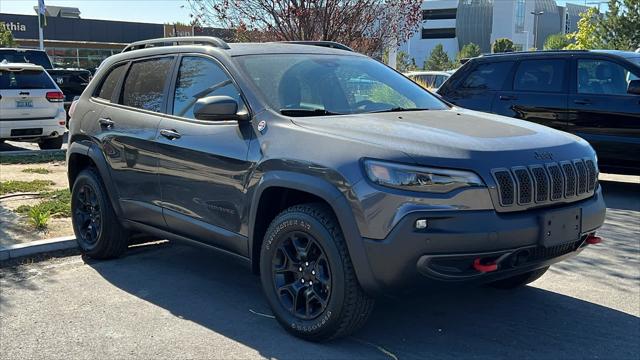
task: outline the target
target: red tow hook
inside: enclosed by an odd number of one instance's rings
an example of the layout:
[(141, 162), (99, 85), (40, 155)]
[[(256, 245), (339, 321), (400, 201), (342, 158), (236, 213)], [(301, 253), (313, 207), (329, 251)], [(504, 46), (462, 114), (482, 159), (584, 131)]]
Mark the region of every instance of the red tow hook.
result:
[(498, 264), (494, 262), (492, 263), (486, 264), (482, 264), (481, 262), (481, 258), (478, 258), (474, 260), (473, 265), (474, 269), (480, 272), (484, 273), (496, 271), (498, 268)]
[(588, 235), (587, 239), (584, 241), (588, 244), (593, 245), (601, 243), (603, 241), (601, 237), (596, 236), (592, 234), (593, 235)]

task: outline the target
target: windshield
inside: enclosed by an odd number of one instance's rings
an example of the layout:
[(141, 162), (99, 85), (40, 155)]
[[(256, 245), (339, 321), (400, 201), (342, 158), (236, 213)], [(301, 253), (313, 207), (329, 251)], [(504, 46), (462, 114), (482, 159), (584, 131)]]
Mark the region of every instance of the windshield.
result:
[(0, 63), (4, 60), (10, 63), (30, 63), (34, 64), (39, 65), (46, 69), (51, 68), (51, 63), (48, 57), (45, 52), (39, 51), (32, 51), (0, 50)]
[(444, 103), (405, 77), (376, 61), (365, 57), (299, 54), (265, 55), (241, 56), (235, 59), (249, 76), (268, 103), (274, 110), (290, 116), (305, 116), (393, 111), (430, 110), (439, 110), (448, 108)]

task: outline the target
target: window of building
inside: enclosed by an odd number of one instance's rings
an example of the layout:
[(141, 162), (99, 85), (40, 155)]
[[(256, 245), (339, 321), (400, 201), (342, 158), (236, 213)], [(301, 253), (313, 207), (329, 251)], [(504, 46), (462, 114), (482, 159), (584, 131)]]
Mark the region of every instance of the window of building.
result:
[(515, 32), (520, 33), (524, 32), (525, 21), (526, 7), (525, 0), (516, 0), (515, 9)]
[(173, 109), (173, 115), (190, 118), (195, 118), (193, 112), (193, 108), (198, 99), (210, 96), (223, 95), (228, 96), (236, 100), (241, 107), (244, 104), (238, 91), (232, 81), (219, 65), (212, 60), (201, 57), (183, 57), (180, 68), (174, 96)]
[(112, 69), (103, 82), (100, 89), (97, 93), (97, 97), (107, 100), (111, 100), (117, 85), (122, 75), (125, 67), (124, 63)]
[(531, 60), (527, 61), (522, 61), (519, 66), (514, 78), (514, 90), (524, 91), (547, 92), (562, 92), (565, 75), (565, 60)]
[(122, 97), (122, 104), (128, 106), (161, 113), (165, 99), (164, 92), (166, 82), (174, 59), (169, 57), (142, 61), (138, 62), (132, 64), (124, 83)]
[(435, 39), (456, 38), (456, 28), (440, 28), (438, 29), (422, 29), (422, 39)]
[(637, 79), (640, 74), (635, 75), (620, 65), (606, 60), (578, 60), (577, 93), (586, 94), (627, 95), (628, 84), (632, 80)]
[(513, 62), (497, 62), (493, 63), (487, 63), (478, 65), (467, 77), (462, 84), (462, 88), (471, 89), (494, 90), (501, 90), (507, 76), (513, 65)]
[(52, 48), (47, 48), (46, 51), (50, 57), (55, 67), (64, 68), (78, 68), (87, 69), (93, 71), (100, 65), (103, 60), (112, 55), (119, 53), (121, 50), (113, 49), (101, 49), (79, 48), (61, 48), (56, 47)]
[(452, 19), (456, 19), (457, 12), (457, 8), (453, 8), (449, 9), (428, 9), (422, 11), (422, 16), (423, 20), (429, 20)]

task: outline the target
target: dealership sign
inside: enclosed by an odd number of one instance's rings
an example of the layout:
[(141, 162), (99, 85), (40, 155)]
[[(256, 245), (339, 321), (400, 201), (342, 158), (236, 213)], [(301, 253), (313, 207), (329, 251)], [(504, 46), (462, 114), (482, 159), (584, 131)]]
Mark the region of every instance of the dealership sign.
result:
[(26, 25), (19, 22), (15, 22), (11, 21), (10, 22), (6, 22), (2, 21), (4, 22), (0, 22), (0, 26), (5, 27), (3, 28), (7, 29), (13, 33), (20, 32), (25, 32), (27, 31), (27, 27)]

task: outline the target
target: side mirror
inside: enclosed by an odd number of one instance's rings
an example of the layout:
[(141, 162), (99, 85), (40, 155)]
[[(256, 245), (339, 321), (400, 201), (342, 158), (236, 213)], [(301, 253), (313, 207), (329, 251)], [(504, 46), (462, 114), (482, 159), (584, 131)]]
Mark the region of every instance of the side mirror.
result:
[(226, 120), (237, 120), (242, 121), (250, 119), (247, 112), (238, 112), (238, 104), (236, 100), (228, 96), (209, 96), (197, 100), (197, 101), (194, 105), (194, 115), (196, 119), (201, 120), (223, 121)]
[(628, 94), (636, 95), (640, 95), (640, 79), (635, 79), (637, 80), (631, 80), (629, 83), (627, 91)]

